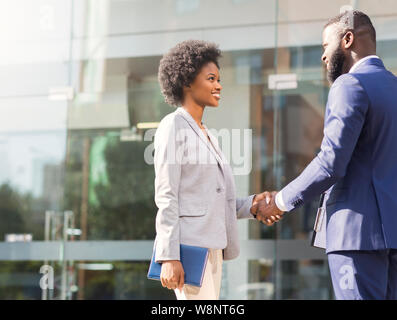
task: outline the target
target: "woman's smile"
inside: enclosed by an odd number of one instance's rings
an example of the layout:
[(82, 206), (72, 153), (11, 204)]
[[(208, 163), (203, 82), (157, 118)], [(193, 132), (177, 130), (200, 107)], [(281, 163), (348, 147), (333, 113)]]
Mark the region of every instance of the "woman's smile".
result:
[(213, 92), (212, 95), (218, 100), (220, 100), (220, 92)]

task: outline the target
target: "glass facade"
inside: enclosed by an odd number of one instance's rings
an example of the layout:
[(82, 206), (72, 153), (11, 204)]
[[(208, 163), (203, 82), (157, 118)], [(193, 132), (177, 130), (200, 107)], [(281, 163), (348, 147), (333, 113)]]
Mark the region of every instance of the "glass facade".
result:
[[(321, 34), (324, 23), (347, 5), (366, 12), (371, 18), (377, 31), (378, 53), (389, 70), (397, 74), (397, 2), (389, 0), (322, 1), (262, 0), (99, 0), (41, 0), (37, 1), (19, 0), (0, 4), (0, 34), (6, 45), (0, 56), (0, 250), (0, 299), (174, 299), (174, 294), (157, 283), (146, 279), (155, 234), (154, 171), (152, 162), (153, 138), (158, 122), (174, 109), (163, 102), (157, 79), (158, 66), (162, 55), (178, 42), (188, 39), (202, 39), (218, 43), (223, 53), (220, 63), (223, 92), (219, 108), (206, 110), (204, 122), (217, 133), (224, 151), (233, 166), (238, 197), (266, 190), (278, 190), (298, 175), (317, 153), (321, 144), (325, 106), (329, 88), (321, 61)], [(255, 221), (239, 221), (241, 253), (238, 259), (223, 263), (221, 299), (334, 299), (325, 253), (309, 246), (318, 201), (312, 201), (285, 217), (281, 223), (268, 227)]]

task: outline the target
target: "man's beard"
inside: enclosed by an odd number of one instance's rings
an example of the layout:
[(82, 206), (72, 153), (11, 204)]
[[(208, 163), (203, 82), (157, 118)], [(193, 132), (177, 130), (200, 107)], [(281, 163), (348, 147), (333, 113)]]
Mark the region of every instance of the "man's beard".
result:
[(335, 51), (330, 60), (330, 70), (329, 70), (327, 75), (328, 81), (332, 84), (339, 76), (343, 74), (343, 68), (346, 58), (342, 50), (339, 46)]

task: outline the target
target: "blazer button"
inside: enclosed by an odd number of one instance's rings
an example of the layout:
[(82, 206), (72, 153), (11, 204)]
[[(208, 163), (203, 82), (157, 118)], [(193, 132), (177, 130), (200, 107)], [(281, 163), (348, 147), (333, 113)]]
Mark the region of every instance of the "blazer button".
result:
[(222, 189), (218, 187), (216, 190), (219, 194), (222, 190)]

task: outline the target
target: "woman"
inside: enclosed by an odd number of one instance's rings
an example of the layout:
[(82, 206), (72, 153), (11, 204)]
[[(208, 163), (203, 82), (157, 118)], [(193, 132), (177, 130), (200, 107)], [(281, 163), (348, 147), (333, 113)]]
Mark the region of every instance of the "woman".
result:
[[(218, 107), (221, 90), (218, 59), (221, 53), (215, 44), (194, 40), (188, 40), (179, 44), (164, 55), (160, 63), (158, 76), (162, 92), (168, 104), (180, 107), (162, 120), (156, 132), (154, 145), (155, 189), (155, 200), (158, 210), (156, 221), (155, 260), (162, 263), (161, 282), (163, 286), (174, 290), (178, 299), (219, 299), (222, 264), (223, 259), (228, 260), (237, 257), (239, 253), (239, 247), (237, 231), (237, 218), (254, 218), (249, 211), (252, 205), (270, 195), (266, 193), (241, 199), (236, 199), (232, 171), (216, 141), (202, 121), (203, 114), (205, 107)], [(209, 256), (204, 275), (202, 288), (184, 284), (184, 273), (179, 254), (180, 244), (209, 248)]]

